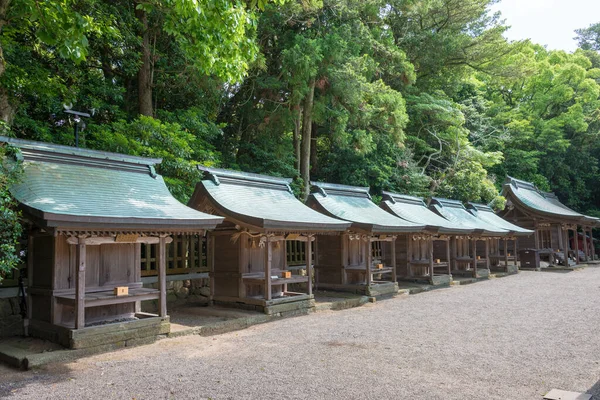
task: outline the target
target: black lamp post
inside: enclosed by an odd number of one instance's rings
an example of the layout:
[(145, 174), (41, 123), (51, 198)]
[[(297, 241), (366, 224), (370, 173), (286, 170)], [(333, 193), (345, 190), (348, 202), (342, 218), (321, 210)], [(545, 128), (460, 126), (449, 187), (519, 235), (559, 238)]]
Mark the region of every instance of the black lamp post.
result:
[(81, 130), (85, 129), (85, 124), (83, 120), (83, 118), (88, 118), (92, 116), (88, 113), (86, 113), (75, 111), (70, 109), (66, 109), (65, 112), (69, 114), (74, 115), (74, 119), (75, 123), (74, 127), (75, 135), (75, 146), (79, 148), (79, 138), (80, 124), (82, 125), (82, 129)]

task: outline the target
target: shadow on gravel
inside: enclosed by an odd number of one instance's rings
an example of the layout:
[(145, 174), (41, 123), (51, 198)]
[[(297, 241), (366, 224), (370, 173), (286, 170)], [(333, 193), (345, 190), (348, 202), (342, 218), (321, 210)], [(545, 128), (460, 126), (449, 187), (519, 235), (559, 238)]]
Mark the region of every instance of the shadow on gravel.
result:
[(21, 389), (32, 383), (43, 383), (50, 391), (52, 385), (58, 382), (71, 380), (71, 369), (65, 364), (60, 363), (56, 364), (50, 364), (46, 366), (26, 371), (24, 371), (4, 365), (0, 365), (0, 398), (19, 398)]
[(591, 394), (592, 396), (592, 400), (600, 400), (600, 380), (594, 384), (590, 389), (588, 389), (586, 393)]

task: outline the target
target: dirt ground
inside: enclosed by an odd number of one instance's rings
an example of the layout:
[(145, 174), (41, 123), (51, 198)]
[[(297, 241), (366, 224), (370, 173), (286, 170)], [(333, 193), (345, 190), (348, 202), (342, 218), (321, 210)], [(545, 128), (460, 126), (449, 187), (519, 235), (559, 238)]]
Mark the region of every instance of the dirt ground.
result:
[(190, 336), (162, 340), (154, 344), (88, 357), (71, 363), (50, 365), (33, 371), (21, 372), (0, 366), (0, 397), (14, 399), (366, 399), (539, 399), (552, 388), (591, 393), (600, 400), (600, 267), (591, 267), (580, 271), (565, 273), (523, 272), (518, 275), (378, 302), (350, 310), (330, 311), (253, 326), (245, 330), (211, 337)]

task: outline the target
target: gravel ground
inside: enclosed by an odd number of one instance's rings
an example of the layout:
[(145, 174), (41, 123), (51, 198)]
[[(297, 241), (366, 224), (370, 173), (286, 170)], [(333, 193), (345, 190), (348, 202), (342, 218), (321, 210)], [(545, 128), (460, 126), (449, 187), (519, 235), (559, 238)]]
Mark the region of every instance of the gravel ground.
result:
[(0, 368), (0, 396), (23, 399), (297, 399), (517, 399), (539, 399), (552, 388), (582, 392), (588, 391), (600, 398), (600, 268), (588, 268), (582, 271), (567, 273), (523, 272), (519, 275), (379, 302), (350, 310), (325, 312), (254, 326), (246, 330), (213, 337), (192, 336), (163, 340), (151, 345), (89, 357), (72, 363), (48, 366), (42, 370), (23, 372)]

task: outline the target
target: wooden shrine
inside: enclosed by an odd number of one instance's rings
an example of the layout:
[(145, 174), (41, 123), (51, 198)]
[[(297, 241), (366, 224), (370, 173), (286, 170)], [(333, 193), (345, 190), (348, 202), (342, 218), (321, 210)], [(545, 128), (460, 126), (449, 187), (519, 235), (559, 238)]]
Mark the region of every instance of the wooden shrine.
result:
[[(29, 227), (27, 254), (29, 286), (27, 290), (28, 312), (26, 331), (29, 335), (50, 340), (71, 348), (84, 348), (105, 345), (129, 345), (150, 340), (169, 331), (169, 321), (166, 308), (165, 247), (173, 234), (200, 233), (215, 227), (223, 219), (202, 213), (185, 206), (172, 197), (161, 176), (156, 174), (154, 167), (161, 160), (144, 158), (0, 137), (0, 141), (18, 148), (17, 159), (21, 161), (24, 171), (20, 182), (10, 189), (19, 203)], [(140, 272), (140, 247), (142, 243), (158, 244), (159, 289), (142, 288)], [(159, 315), (139, 312), (144, 300), (159, 300)]]
[(476, 217), (467, 210), (460, 201), (447, 199), (433, 198), (430, 203), (429, 208), (449, 221), (452, 225), (463, 228), (473, 230), (469, 235), (456, 235), (451, 238), (451, 256), (452, 274), (479, 278), (489, 276), (490, 272), (490, 243), (498, 238), (502, 238), (509, 235), (509, 231), (490, 224)]
[[(593, 228), (600, 226), (600, 222), (597, 218), (584, 215), (573, 210), (561, 203), (555, 194), (541, 191), (532, 183), (516, 179), (508, 176), (503, 186), (502, 194), (507, 200), (505, 208), (497, 214), (516, 225), (534, 231), (533, 236), (518, 238), (517, 245), (519, 249), (534, 249), (538, 251), (541, 260), (546, 262), (550, 265), (561, 265), (566, 266), (578, 264), (582, 261), (587, 261), (597, 258), (586, 239), (583, 244), (583, 252), (576, 251), (579, 247), (579, 236), (577, 232), (581, 230), (584, 236), (589, 236), (593, 244)], [(571, 230), (573, 240), (571, 246), (569, 238)]]
[[(214, 303), (259, 310), (269, 314), (290, 314), (310, 312), (314, 307), (312, 263), (313, 243), (316, 234), (324, 234), (336, 237), (346, 230), (350, 224), (323, 215), (311, 209), (295, 198), (289, 185), (292, 180), (261, 175), (203, 167), (199, 167), (206, 179), (198, 183), (189, 205), (201, 211), (225, 217), (225, 222), (208, 235), (209, 255), (209, 273), (211, 285), (211, 299)], [(306, 243), (306, 264), (303, 274), (293, 274), (287, 264), (287, 241), (301, 241)]]
[(494, 271), (501, 271), (513, 274), (518, 272), (518, 260), (517, 237), (527, 237), (532, 235), (533, 231), (515, 225), (505, 220), (494, 213), (493, 209), (487, 205), (472, 203), (468, 203), (467, 208), (469, 212), (479, 219), (490, 225), (507, 230), (509, 234), (501, 238), (495, 237), (490, 239), (489, 248), (490, 269)]
[(398, 291), (396, 262), (397, 258), (396, 239), (402, 234), (423, 232), (424, 226), (403, 220), (388, 213), (372, 202), (369, 193), (369, 188), (322, 183), (312, 183), (314, 189), (307, 202), (309, 206), (329, 216), (353, 223), (349, 232), (339, 237), (318, 235), (316, 240), (317, 256), (315, 261), (316, 275), (316, 283), (319, 289), (329, 289), (355, 292), (375, 297), (396, 295)]
[(422, 233), (411, 233), (398, 235), (396, 242), (396, 262), (398, 279), (420, 282), (424, 281), (434, 285), (448, 284), (452, 281), (451, 260), (451, 245), (452, 237), (459, 235), (467, 235), (471, 233), (472, 229), (458, 227), (429, 209), (421, 198), (393, 193), (384, 191), (381, 204), (381, 208), (402, 219), (413, 223), (426, 226)]

